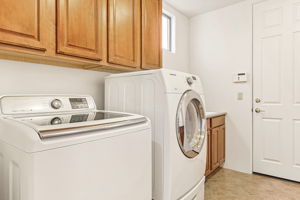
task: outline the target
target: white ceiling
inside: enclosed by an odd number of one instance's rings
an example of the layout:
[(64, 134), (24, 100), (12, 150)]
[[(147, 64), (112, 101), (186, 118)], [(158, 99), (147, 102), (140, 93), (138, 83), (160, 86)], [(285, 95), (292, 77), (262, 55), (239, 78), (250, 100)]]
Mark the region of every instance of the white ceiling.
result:
[(166, 0), (164, 1), (171, 5), (184, 14), (189, 17), (195, 16), (195, 15), (210, 11), (227, 6), (238, 2), (243, 1), (244, 0)]

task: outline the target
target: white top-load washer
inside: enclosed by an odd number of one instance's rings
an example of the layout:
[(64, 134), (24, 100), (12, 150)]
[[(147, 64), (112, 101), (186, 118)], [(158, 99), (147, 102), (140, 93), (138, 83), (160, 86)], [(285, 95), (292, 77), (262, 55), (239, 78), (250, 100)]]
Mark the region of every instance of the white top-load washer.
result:
[(143, 116), (125, 113), (98, 111), (91, 96), (71, 96), (59, 95), (51, 96), (34, 95), (32, 96), (4, 96), (0, 98), (1, 113), (0, 118), (0, 200), (7, 200), (121, 200), (151, 200), (151, 126), (149, 120)]
[(105, 78), (105, 109), (110, 110), (135, 113), (145, 115), (151, 119), (152, 129), (152, 136), (153, 146), (152, 151), (153, 159), (152, 163), (153, 167), (153, 200), (204, 200), (204, 187), (206, 160), (206, 151), (207, 146), (206, 135), (205, 107), (202, 86), (199, 77), (194, 75), (175, 71), (163, 69), (112, 75)]

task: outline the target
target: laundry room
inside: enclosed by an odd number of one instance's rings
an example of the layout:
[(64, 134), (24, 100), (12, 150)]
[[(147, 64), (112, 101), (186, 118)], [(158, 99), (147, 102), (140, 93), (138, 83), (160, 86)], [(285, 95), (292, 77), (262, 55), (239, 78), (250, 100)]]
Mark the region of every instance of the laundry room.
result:
[(30, 0), (26, 1), (10, 0), (0, 0), (0, 200), (120, 200), (300, 200), (300, 56), (300, 0), (188, 0), (139, 0)]

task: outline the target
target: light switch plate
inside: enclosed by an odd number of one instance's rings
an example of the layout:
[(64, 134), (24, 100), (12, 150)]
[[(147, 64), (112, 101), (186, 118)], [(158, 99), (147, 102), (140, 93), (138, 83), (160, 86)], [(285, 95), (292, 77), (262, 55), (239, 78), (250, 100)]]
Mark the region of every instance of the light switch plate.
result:
[(237, 95), (237, 99), (239, 100), (243, 100), (244, 99), (244, 95), (243, 92), (239, 92)]

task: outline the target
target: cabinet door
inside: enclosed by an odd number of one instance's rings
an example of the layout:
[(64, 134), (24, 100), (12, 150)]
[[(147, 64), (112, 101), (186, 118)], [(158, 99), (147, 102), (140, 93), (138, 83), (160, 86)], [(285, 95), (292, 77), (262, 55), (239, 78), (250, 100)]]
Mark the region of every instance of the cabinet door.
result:
[(220, 127), (219, 126), (218, 135), (218, 160), (220, 165), (222, 165), (224, 163), (225, 159), (225, 127), (224, 125)]
[(109, 13), (108, 26), (108, 61), (109, 63), (121, 65), (136, 68), (140, 68), (141, 64), (141, 0), (108, 0)]
[(218, 142), (219, 128), (214, 128), (213, 130), (212, 128), (211, 137), (211, 166), (212, 164), (211, 169), (214, 170), (219, 167), (218, 152)]
[(162, 62), (162, 46), (161, 42), (162, 34), (162, 23), (161, 25), (162, 17), (162, 0), (143, 0), (142, 3), (142, 60), (142, 69), (154, 69), (161, 68)]
[(101, 37), (103, 24), (102, 25), (103, 0), (58, 0), (57, 5), (57, 53), (68, 55), (97, 60), (101, 60), (102, 56), (102, 35)]
[(208, 176), (210, 174), (211, 170), (211, 133), (210, 129), (207, 133), (207, 154), (206, 165), (206, 169), (205, 176)]
[(46, 17), (47, 13), (47, 3), (52, 3), (45, 0), (22, 0), (24, 1), (16, 0), (1, 0), (0, 7), (0, 43), (13, 45), (16, 46), (45, 51), (46, 49), (47, 28), (47, 21)]

